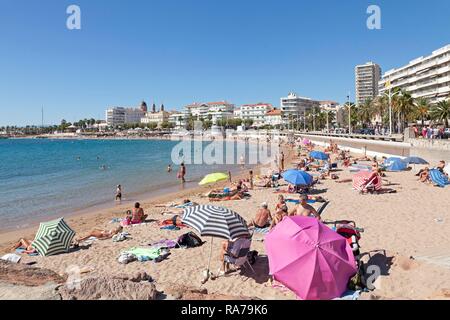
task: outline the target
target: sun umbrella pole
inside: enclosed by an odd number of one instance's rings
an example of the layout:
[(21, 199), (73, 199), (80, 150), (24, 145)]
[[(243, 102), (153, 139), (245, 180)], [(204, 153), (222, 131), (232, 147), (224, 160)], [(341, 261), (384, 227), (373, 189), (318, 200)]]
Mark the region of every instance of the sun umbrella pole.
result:
[(209, 255), (208, 268), (207, 267), (208, 272), (210, 271), (210, 267), (212, 254), (213, 244), (213, 237), (211, 237), (210, 253)]

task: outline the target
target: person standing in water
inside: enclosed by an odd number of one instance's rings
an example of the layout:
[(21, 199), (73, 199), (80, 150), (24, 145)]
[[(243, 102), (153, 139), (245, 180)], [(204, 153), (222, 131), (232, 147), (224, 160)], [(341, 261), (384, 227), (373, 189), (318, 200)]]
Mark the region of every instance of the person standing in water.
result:
[(121, 202), (122, 196), (122, 192), (121, 185), (117, 185), (116, 190), (115, 200)]
[(245, 167), (245, 159), (243, 153), (240, 158), (240, 160), (241, 168), (244, 169)]
[(172, 168), (170, 163), (167, 168), (167, 172), (170, 173), (172, 172)]
[(186, 168), (184, 164), (184, 162), (182, 162), (180, 166), (180, 168), (178, 172), (178, 178), (181, 179), (182, 183), (184, 183), (185, 182)]

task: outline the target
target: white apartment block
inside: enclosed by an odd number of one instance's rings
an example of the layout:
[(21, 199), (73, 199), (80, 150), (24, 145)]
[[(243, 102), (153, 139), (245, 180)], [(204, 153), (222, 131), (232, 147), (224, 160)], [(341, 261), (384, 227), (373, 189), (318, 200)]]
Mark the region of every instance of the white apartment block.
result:
[(378, 96), (379, 91), (378, 88), (378, 84), (381, 78), (381, 69), (379, 65), (375, 63), (371, 62), (367, 62), (366, 64), (360, 65), (355, 66), (355, 77), (356, 99), (356, 105), (364, 104), (367, 100), (371, 100)]
[(413, 98), (426, 98), (430, 103), (434, 104), (438, 102), (449, 98), (450, 94), (450, 44), (435, 51), (431, 55), (424, 57), (420, 57), (410, 62), (405, 66), (387, 71), (383, 76), (379, 84), (379, 89), (381, 94), (386, 93), (389, 89), (387, 82), (391, 84), (391, 90), (398, 88), (405, 90), (411, 94)]
[(241, 118), (243, 121), (248, 120), (253, 120), (253, 126), (260, 126), (265, 124), (265, 118), (266, 114), (272, 110), (273, 110), (273, 106), (271, 104), (265, 103), (257, 103), (255, 104), (250, 104), (242, 105), (240, 109), (241, 113)]
[(132, 108), (117, 107), (113, 107), (106, 110), (106, 123), (110, 126), (118, 126), (126, 124), (133, 124), (140, 123), (142, 118), (146, 113), (140, 109)]
[(175, 127), (178, 128), (183, 128), (186, 126), (187, 122), (187, 117), (186, 113), (182, 112), (173, 112), (169, 114), (168, 122), (175, 124)]
[(298, 96), (294, 93), (288, 93), (290, 94), (286, 97), (281, 98), (280, 108), (282, 113), (282, 116), (284, 120), (291, 118), (292, 119), (303, 119), (304, 114), (309, 111), (315, 107), (320, 107), (320, 102), (309, 98)]
[(112, 107), (107, 109), (105, 114), (106, 122), (107, 126), (117, 126), (127, 124), (136, 124), (141, 122), (141, 118), (145, 116), (147, 109), (146, 103), (143, 100), (138, 108), (128, 107)]
[(136, 108), (126, 108), (125, 111), (125, 123), (128, 124), (132, 124), (141, 123), (141, 118), (143, 118), (145, 116), (146, 112), (140, 109)]
[(115, 107), (111, 108), (107, 108), (105, 115), (106, 123), (110, 126), (117, 126), (125, 124), (125, 108), (121, 107)]
[(230, 119), (234, 117), (234, 105), (224, 101), (219, 102), (197, 103), (190, 104), (184, 107), (184, 111), (187, 115), (187, 117), (191, 116), (198, 120), (205, 119), (210, 119), (215, 126), (218, 122), (216, 121)]

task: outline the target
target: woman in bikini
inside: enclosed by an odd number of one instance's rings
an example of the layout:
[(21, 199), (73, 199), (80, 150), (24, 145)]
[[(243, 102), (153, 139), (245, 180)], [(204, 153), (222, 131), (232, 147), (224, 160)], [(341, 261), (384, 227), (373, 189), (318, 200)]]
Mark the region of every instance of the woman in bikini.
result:
[(100, 240), (110, 239), (111, 238), (115, 235), (121, 232), (122, 232), (123, 228), (122, 226), (118, 226), (117, 228), (107, 231), (108, 230), (96, 229), (92, 230), (89, 234), (84, 237), (75, 240), (75, 243), (79, 243), (85, 241), (90, 238), (94, 237)]

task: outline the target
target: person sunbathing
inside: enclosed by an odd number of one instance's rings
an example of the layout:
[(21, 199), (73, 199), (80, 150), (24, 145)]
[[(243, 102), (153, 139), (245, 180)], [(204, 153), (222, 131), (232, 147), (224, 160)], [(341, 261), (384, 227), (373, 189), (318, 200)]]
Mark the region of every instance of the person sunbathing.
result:
[(279, 195), (278, 197), (278, 201), (275, 207), (275, 212), (276, 212), (282, 208), (282, 207), (286, 205), (286, 203), (285, 199), (283, 195)]
[(419, 176), (419, 181), (423, 183), (429, 183), (430, 181), (429, 169), (427, 166), (426, 168), (420, 171)]
[(311, 217), (315, 217), (319, 220), (321, 220), (320, 216), (317, 212), (314, 207), (313, 207), (307, 203), (308, 199), (308, 195), (301, 195), (300, 198), (300, 203), (288, 214), (291, 216), (296, 216), (296, 215), (300, 216)]
[(87, 240), (92, 237), (94, 237), (100, 240), (104, 240), (112, 238), (115, 235), (123, 231), (123, 227), (122, 226), (118, 226), (117, 228), (109, 230), (97, 229), (97, 228), (93, 230), (87, 235), (85, 237), (79, 238), (75, 240), (75, 243), (79, 243)]
[(263, 229), (270, 226), (270, 223), (272, 219), (272, 216), (270, 210), (268, 209), (268, 205), (265, 201), (264, 203), (262, 203), (261, 207), (257, 212), (255, 217), (248, 225), (248, 227), (253, 227), (261, 229)]
[(22, 238), (12, 247), (12, 250), (15, 250), (21, 248), (25, 249), (25, 251), (23, 251), (23, 253), (28, 254), (32, 254), (37, 252), (35, 248), (32, 247), (32, 243), (33, 241)]
[(283, 205), (280, 209), (276, 211), (275, 215), (274, 215), (270, 226), (270, 230), (272, 230), (276, 225), (282, 221), (284, 217), (288, 216), (288, 207), (285, 205)]

